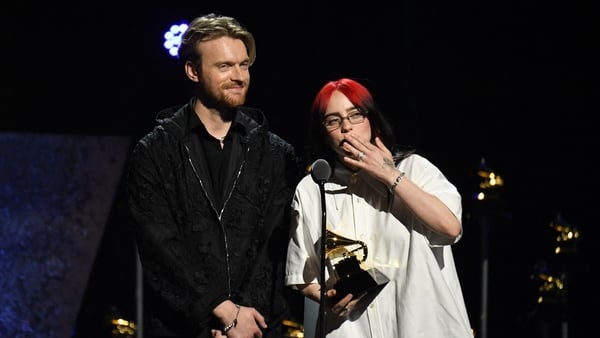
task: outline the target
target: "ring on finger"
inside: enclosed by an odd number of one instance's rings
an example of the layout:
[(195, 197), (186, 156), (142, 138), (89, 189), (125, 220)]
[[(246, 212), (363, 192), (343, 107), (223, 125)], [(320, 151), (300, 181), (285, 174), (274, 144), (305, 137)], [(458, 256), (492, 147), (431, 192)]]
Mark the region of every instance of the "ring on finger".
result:
[(361, 161), (364, 156), (365, 156), (364, 152), (360, 151), (357, 155), (357, 160), (360, 161)]

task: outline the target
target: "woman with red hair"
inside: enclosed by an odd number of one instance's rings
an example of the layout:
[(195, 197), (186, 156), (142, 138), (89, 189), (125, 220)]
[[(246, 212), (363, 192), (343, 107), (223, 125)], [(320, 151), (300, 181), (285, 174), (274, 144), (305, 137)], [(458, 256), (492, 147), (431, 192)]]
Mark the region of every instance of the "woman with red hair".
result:
[[(318, 159), (325, 159), (332, 170), (324, 183), (326, 226), (328, 232), (365, 245), (362, 260), (355, 256), (362, 271), (367, 271), (376, 285), (355, 294), (337, 288), (339, 281), (347, 277), (338, 273), (337, 266), (328, 256), (325, 281), (321, 281), (322, 208), (319, 197), (320, 188), (308, 174), (297, 186), (292, 204), (292, 225), (286, 267), (286, 284), (305, 295), (305, 337), (320, 336), (324, 333), (327, 337), (468, 338), (473, 336), (455, 265), (451, 248), (463, 235), (461, 194), (435, 165), (412, 149), (403, 148), (396, 145), (392, 129), (377, 106), (368, 89), (353, 79), (343, 78), (325, 83), (312, 103), (305, 157), (311, 163)], [(326, 311), (320, 312), (321, 284), (325, 285)], [(316, 313), (325, 313), (325, 327), (316, 328)], [(352, 257), (352, 250), (346, 250), (344, 258)], [(350, 277), (346, 282), (359, 284)]]

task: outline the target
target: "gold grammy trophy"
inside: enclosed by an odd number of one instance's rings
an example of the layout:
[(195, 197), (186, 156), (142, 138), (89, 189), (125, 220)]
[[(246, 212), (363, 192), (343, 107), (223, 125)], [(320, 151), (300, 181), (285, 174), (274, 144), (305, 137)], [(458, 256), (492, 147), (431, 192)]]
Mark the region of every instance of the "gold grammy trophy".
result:
[(370, 290), (389, 281), (386, 277), (374, 268), (365, 270), (359, 265), (366, 261), (368, 253), (367, 245), (364, 242), (343, 237), (327, 229), (325, 246), (326, 258), (333, 268), (337, 280), (334, 285), (337, 292), (333, 302), (336, 303), (350, 292), (355, 298)]

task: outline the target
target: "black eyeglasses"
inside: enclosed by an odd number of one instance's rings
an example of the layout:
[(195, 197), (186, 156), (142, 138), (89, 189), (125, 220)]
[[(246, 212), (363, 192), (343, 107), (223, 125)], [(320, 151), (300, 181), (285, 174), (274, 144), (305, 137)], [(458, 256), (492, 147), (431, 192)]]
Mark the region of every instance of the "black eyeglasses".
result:
[(350, 123), (355, 124), (359, 124), (365, 121), (365, 117), (369, 114), (364, 110), (357, 108), (348, 113), (348, 115), (344, 117), (337, 113), (333, 113), (326, 116), (323, 121), (323, 124), (327, 130), (331, 131), (340, 128), (343, 122), (346, 118)]

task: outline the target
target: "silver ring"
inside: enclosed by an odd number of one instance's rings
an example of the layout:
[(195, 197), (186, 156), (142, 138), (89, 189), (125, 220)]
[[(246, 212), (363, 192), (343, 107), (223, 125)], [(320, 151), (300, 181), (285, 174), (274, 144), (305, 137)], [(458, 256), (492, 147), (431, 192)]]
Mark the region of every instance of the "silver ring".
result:
[(362, 159), (365, 155), (361, 150), (357, 155), (357, 160), (359, 161), (363, 160)]
[(348, 307), (344, 307), (342, 311), (344, 313), (349, 311)]

